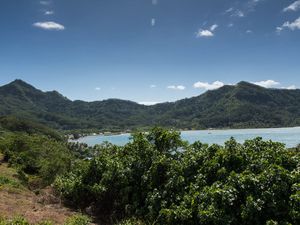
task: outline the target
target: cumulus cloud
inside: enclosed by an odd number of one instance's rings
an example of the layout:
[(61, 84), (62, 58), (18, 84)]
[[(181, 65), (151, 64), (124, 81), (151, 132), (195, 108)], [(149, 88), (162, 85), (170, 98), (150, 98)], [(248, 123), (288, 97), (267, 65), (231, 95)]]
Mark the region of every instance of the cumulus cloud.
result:
[(156, 102), (152, 101), (154, 102), (150, 101), (146, 101), (144, 102), (139, 102), (139, 104), (148, 106), (153, 105), (160, 103), (161, 102)]
[(43, 14), (48, 15), (53, 15), (54, 13), (54, 11), (45, 11), (45, 13)]
[[(253, 84), (266, 88), (273, 88), (286, 89), (293, 90), (298, 88), (294, 85), (289, 86), (285, 87), (280, 86), (280, 82), (279, 82), (272, 80), (263, 80), (265, 81), (250, 82)], [(226, 84), (220, 81), (216, 81), (212, 83), (204, 82), (199, 82), (201, 81), (194, 83), (193, 87), (198, 89), (209, 90), (214, 90), (222, 87)], [(236, 85), (231, 83), (230, 83), (226, 85)]]
[(251, 30), (246, 30), (246, 33), (249, 34), (253, 33), (253, 31)]
[(197, 33), (197, 35), (196, 33), (197, 38), (204, 37), (213, 37), (214, 36), (213, 32), (212, 32), (209, 30), (204, 30), (200, 29)]
[(292, 85), (285, 88), (289, 90), (294, 90), (298, 88), (294, 85)]
[(153, 84), (149, 86), (151, 87), (149, 88), (156, 88), (158, 86)]
[(212, 90), (217, 89), (225, 85), (224, 84), (224, 83), (220, 81), (216, 81), (210, 84), (211, 83), (204, 82), (200, 82), (200, 81), (193, 84), (194, 88), (202, 89), (207, 90)]
[(263, 81), (253, 82), (253, 84), (263, 87), (268, 88), (273, 88), (278, 86), (279, 84), (280, 86), (280, 83), (276, 81), (272, 80), (267, 80)]
[(37, 22), (33, 24), (33, 26), (41, 29), (48, 30), (57, 30), (55, 31), (65, 30), (65, 27), (62, 25), (58, 23), (50, 21), (46, 22)]
[(283, 9), (284, 12), (292, 11), (296, 11), (300, 9), (300, 0), (298, 0), (294, 2), (290, 5)]
[(100, 91), (102, 89), (100, 87), (96, 87), (95, 89), (96, 91)]
[(285, 29), (289, 29), (293, 31), (299, 29), (300, 29), (300, 16), (299, 18), (292, 22), (286, 21), (288, 22), (286, 22), (281, 26), (276, 28), (276, 30), (279, 34), (283, 29), (287, 28)]
[(285, 22), (283, 25), (283, 27), (286, 27), (290, 29), (291, 30), (300, 29), (300, 16), (299, 18), (292, 22)]
[(181, 85), (171, 85), (166, 87), (169, 89), (178, 90), (184, 90), (187, 88), (185, 86)]
[(198, 38), (203, 37), (213, 37), (214, 35), (214, 33), (213, 33), (218, 27), (218, 25), (217, 24), (213, 24), (209, 29), (201, 29), (196, 33), (196, 37)]

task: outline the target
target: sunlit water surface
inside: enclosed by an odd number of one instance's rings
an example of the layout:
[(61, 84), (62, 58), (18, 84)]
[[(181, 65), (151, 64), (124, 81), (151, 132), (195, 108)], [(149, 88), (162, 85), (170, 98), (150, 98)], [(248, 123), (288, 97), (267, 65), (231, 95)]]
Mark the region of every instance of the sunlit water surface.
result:
[[(218, 130), (209, 130), (187, 131), (182, 131), (181, 133), (182, 139), (190, 142), (191, 143), (198, 141), (209, 144), (218, 144), (222, 145), (233, 136), (238, 142), (242, 143), (246, 140), (251, 139), (258, 137), (261, 137), (265, 140), (271, 140), (283, 143), (288, 147), (294, 147), (300, 144), (300, 127), (295, 127), (293, 128), (278, 128), (256, 129), (240, 129)], [(102, 143), (107, 141), (113, 144), (120, 145), (124, 145), (130, 141), (130, 134), (123, 134), (119, 135), (103, 136), (105, 135), (88, 136), (81, 138), (78, 141), (82, 143), (85, 143), (91, 146)]]

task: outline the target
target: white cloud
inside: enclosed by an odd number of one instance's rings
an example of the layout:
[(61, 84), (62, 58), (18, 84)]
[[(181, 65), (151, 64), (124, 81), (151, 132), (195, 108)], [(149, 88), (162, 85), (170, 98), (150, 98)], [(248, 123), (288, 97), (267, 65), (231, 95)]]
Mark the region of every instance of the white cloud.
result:
[(213, 37), (214, 35), (214, 33), (213, 33), (218, 27), (218, 25), (217, 24), (213, 24), (209, 29), (198, 29), (200, 30), (196, 33), (196, 37), (198, 38), (203, 37)]
[(297, 89), (298, 88), (294, 85), (292, 85), (287, 87), (284, 89), (293, 90)]
[(53, 15), (54, 13), (54, 11), (45, 11), (44, 15)]
[(156, 24), (156, 20), (157, 19), (153, 18), (151, 20), (151, 26), (155, 26)]
[(276, 81), (272, 80), (265, 80), (267, 81), (263, 81), (253, 82), (253, 84), (263, 87), (268, 88), (273, 88), (278, 86), (279, 84), (280, 86), (280, 83)]
[[(266, 81), (251, 82), (251, 83), (262, 87), (269, 88), (275, 88), (293, 90), (298, 88), (294, 85), (293, 85), (286, 87), (281, 87), (279, 82), (272, 80), (264, 80)], [(204, 82), (199, 82), (201, 81), (194, 83), (193, 87), (199, 89), (208, 90), (212, 90), (220, 88), (224, 86), (225, 85), (224, 83), (220, 81), (216, 81), (212, 83)], [(235, 85), (230, 83), (229, 83), (226, 85)]]
[(232, 6), (231, 8), (230, 8), (225, 11), (225, 14), (228, 13), (232, 12), (234, 9)]
[(276, 32), (280, 34), (280, 33), (283, 29), (283, 27), (276, 27)]
[(235, 25), (233, 23), (229, 23), (227, 26), (229, 27), (233, 27)]
[(58, 23), (49, 21), (47, 22), (37, 22), (33, 24), (33, 26), (46, 30), (54, 30), (58, 31), (60, 30), (64, 30), (65, 28), (64, 26)]
[(96, 87), (95, 89), (96, 91), (100, 91), (102, 89), (100, 87)]
[(200, 29), (196, 34), (197, 39), (198, 38), (203, 37), (213, 37), (214, 36), (213, 32), (212, 32), (209, 30), (204, 30)]
[(283, 24), (283, 25), (276, 28), (276, 30), (279, 34), (283, 29), (287, 28), (285, 29), (289, 29), (293, 31), (297, 29), (300, 29), (300, 16), (299, 18), (292, 22), (290, 22), (288, 21)]
[(210, 27), (210, 31), (214, 31), (219, 27), (217, 26), (219, 25), (215, 24)]
[(251, 30), (247, 30), (246, 33), (249, 34), (253, 33), (253, 31)]
[(160, 103), (160, 102), (144, 101), (146, 102), (139, 102), (139, 104), (148, 106), (153, 105)]
[(184, 90), (187, 88), (185, 86), (181, 85), (171, 85), (166, 87), (169, 89), (178, 90)]
[(240, 17), (244, 17), (245, 16), (244, 12), (240, 10), (236, 10), (232, 15), (233, 16)]
[(261, 3), (267, 0), (245, 0), (243, 1), (235, 1), (234, 5), (226, 10), (224, 11), (223, 15), (228, 15), (232, 17), (237, 17), (241, 18), (245, 17), (250, 13), (255, 11), (257, 6)]
[(149, 88), (156, 88), (158, 86), (153, 84), (149, 86), (151, 87)]
[(296, 11), (300, 9), (300, 0), (298, 0), (296, 1), (287, 7), (282, 10), (285, 12), (292, 11)]
[(285, 22), (283, 25), (283, 27), (289, 28), (291, 30), (300, 29), (300, 17), (293, 22)]
[(224, 13), (224, 14), (228, 14), (232, 17), (244, 17), (245, 15), (245, 14), (242, 10), (233, 8), (232, 6), (231, 8), (227, 9)]
[(197, 82), (193, 85), (195, 89), (196, 88), (207, 90), (212, 90), (220, 88), (220, 87), (224, 86), (224, 83), (219, 81), (216, 81), (210, 84), (211, 83), (204, 82), (199, 82), (201, 81)]
[(51, 3), (51, 1), (40, 1), (40, 4), (43, 5), (50, 5)]
[(158, 4), (158, 0), (152, 0), (152, 5), (157, 5)]

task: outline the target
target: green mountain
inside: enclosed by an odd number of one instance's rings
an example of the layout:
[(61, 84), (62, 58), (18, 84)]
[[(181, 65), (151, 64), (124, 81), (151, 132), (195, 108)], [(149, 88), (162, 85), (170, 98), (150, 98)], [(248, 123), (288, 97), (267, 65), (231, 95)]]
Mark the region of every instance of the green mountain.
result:
[(15, 80), (14, 82), (0, 87), (0, 116), (5, 116), (10, 115), (31, 120), (48, 125), (54, 128), (61, 129), (87, 129), (92, 128), (114, 130), (130, 129), (147, 127), (157, 125), (168, 127), (181, 128), (197, 128), (262, 127), (300, 126), (300, 90), (268, 89), (245, 82), (241, 82), (233, 86), (225, 86), (216, 90), (209, 91), (199, 96), (185, 99), (170, 103), (163, 103), (152, 106), (145, 106), (129, 101), (114, 99), (93, 102), (75, 101), (71, 101), (56, 91), (46, 92), (37, 89), (21, 80)]

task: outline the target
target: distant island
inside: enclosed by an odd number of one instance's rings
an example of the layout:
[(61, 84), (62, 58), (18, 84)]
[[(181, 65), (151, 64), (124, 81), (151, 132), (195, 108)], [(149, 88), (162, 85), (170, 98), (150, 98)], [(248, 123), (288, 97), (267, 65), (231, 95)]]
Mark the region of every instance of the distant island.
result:
[(300, 125), (300, 90), (268, 89), (246, 82), (241, 82), (235, 85), (226, 85), (216, 90), (208, 91), (203, 94), (196, 97), (188, 98), (174, 102), (161, 103), (153, 106), (146, 106), (130, 101), (115, 99), (110, 99), (102, 101), (86, 102), (78, 100), (72, 101), (62, 95), (56, 91), (48, 92), (44, 92), (21, 80), (16, 80), (8, 84), (0, 87), (0, 116), (13, 116), (26, 119), (44, 124), (53, 128), (63, 130), (85, 130), (110, 131), (114, 132), (123, 131), (129, 131), (137, 129), (146, 129), (157, 125), (162, 127), (180, 129), (184, 130), (218, 128), (249, 128), (272, 127), (287, 127)]

